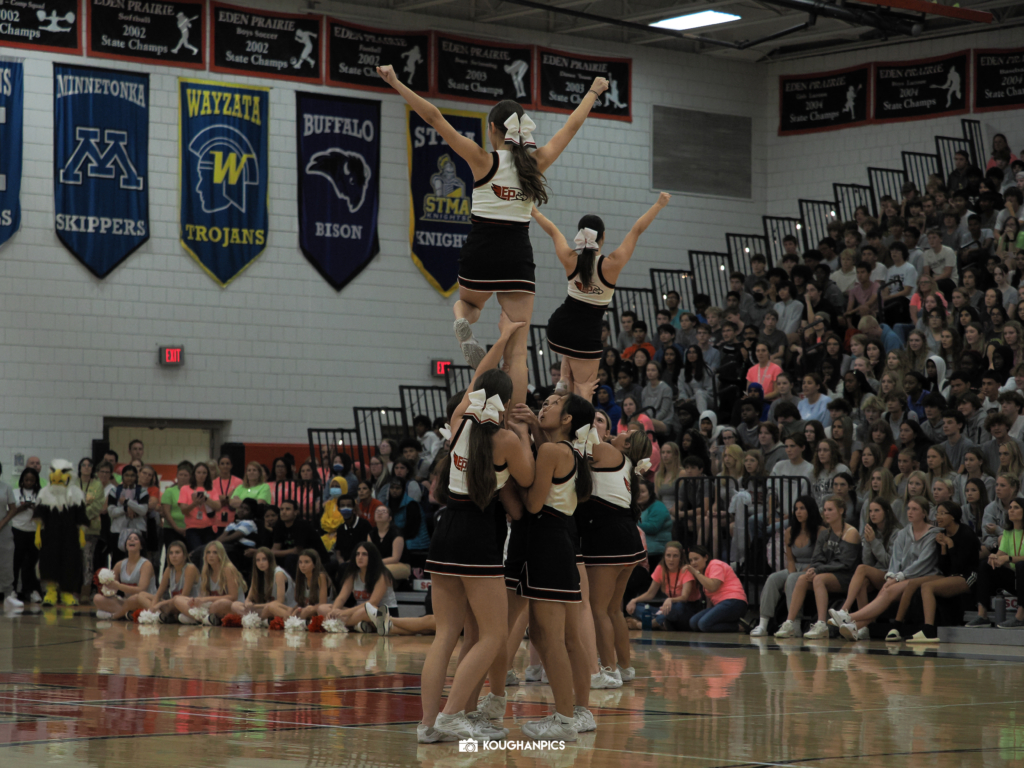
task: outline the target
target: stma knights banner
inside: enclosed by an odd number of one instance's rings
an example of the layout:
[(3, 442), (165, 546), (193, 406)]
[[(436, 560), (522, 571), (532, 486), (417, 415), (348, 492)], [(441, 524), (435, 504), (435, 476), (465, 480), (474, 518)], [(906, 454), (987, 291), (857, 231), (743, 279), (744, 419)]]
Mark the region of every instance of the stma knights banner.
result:
[[(445, 297), (450, 296), (457, 287), (459, 253), (471, 229), (473, 174), (468, 164), (443, 141), (439, 134), (408, 107), (408, 144), (411, 209), (410, 233), (412, 259), (431, 286)], [(443, 116), (458, 132), (483, 146), (485, 114), (442, 109)]]
[(265, 250), (268, 226), (268, 151), (269, 89), (255, 86), (244, 87), (180, 77), (179, 142), (180, 166), (180, 236), (183, 247), (220, 286), (225, 287), (255, 260)]

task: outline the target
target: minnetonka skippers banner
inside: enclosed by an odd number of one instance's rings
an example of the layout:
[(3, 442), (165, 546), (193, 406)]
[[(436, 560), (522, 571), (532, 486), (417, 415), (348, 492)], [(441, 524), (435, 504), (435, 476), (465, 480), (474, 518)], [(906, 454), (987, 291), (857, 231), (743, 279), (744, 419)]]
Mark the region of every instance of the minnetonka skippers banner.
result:
[(973, 53), (974, 57), (974, 112), (982, 112), (1024, 107), (1024, 49), (984, 50), (975, 49)]
[(268, 223), (268, 152), (269, 88), (233, 86), (209, 81), (180, 78), (179, 135), (181, 211), (180, 236), (184, 247), (219, 285), (226, 286), (257, 258), (266, 246)]
[(951, 55), (915, 61), (874, 63), (874, 122), (892, 122), (966, 113), (969, 108), (967, 93), (970, 81), (968, 76), (969, 53), (965, 51)]
[(93, 274), (102, 279), (149, 238), (148, 199), (148, 175), (149, 75), (120, 71), (54, 64), (54, 161), (55, 225), (59, 239)]
[(402, 82), (415, 91), (426, 93), (429, 89), (430, 62), (431, 56), (430, 33), (380, 30), (328, 18), (328, 59), (327, 84), (387, 92), (393, 92), (391, 88), (382, 82), (375, 67), (391, 64)]
[(203, 0), (87, 0), (88, 8), (87, 32), (88, 54), (96, 57), (172, 65), (200, 69), (205, 68), (205, 10)]
[(795, 76), (779, 76), (779, 135), (789, 135), (832, 130), (869, 123), (870, 64), (844, 70)]
[(300, 248), (306, 257), (335, 290), (339, 291), (365, 268), (379, 251), (377, 228), (379, 201), (380, 101), (298, 92), (296, 96), (298, 152), (299, 226)]
[[(442, 140), (441, 136), (408, 107), (408, 147), (411, 196), (411, 215), (410, 230), (412, 259), (431, 285), (444, 296), (450, 296), (457, 287), (459, 253), (471, 229), (473, 175), (469, 165)], [(458, 132), (483, 146), (485, 114), (459, 111), (442, 110), (443, 115)]]
[(609, 89), (598, 97), (590, 113), (591, 117), (600, 117), (631, 122), (631, 59), (589, 57), (540, 48), (538, 52), (540, 84), (538, 103), (538, 110), (571, 113), (587, 93), (595, 77), (605, 77), (609, 82)]
[(4, 0), (0, 5), (0, 46), (16, 47), (78, 54), (82, 52), (79, 18), (79, 0)]
[(21, 213), (20, 204), (20, 189), (22, 170), (24, 80), (23, 64), (19, 61), (0, 59), (0, 247), (19, 230)]
[(263, 76), (319, 84), (324, 79), (321, 63), (322, 39), (322, 17), (304, 14), (275, 13), (212, 3), (212, 70), (218, 72)]
[(533, 81), (531, 69), (534, 59), (532, 46), (515, 46), (437, 34), (436, 39), (436, 57), (435, 94), (447, 98), (492, 104), (505, 99), (515, 100), (526, 107), (534, 106)]

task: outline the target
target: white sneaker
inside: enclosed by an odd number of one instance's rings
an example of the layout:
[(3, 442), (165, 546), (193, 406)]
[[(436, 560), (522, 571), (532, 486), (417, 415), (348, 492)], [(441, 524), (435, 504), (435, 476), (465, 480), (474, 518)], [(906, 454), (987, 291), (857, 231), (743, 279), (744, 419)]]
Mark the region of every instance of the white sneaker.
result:
[(534, 740), (576, 742), (578, 733), (574, 724), (574, 718), (566, 717), (557, 712), (538, 721), (525, 722), (521, 728), (523, 734)]
[(486, 353), (486, 351), (474, 337), (470, 323), (465, 318), (459, 318), (454, 321), (454, 331), (468, 365), (474, 369), (478, 367)]
[(622, 668), (621, 666), (617, 666), (619, 677), (623, 682), (632, 682), (635, 678), (635, 667)]
[(526, 667), (526, 673), (525, 678), (527, 682), (548, 681), (542, 665), (531, 665)]
[(777, 638), (798, 638), (802, 636), (799, 624), (797, 622), (790, 620), (786, 620), (779, 628), (773, 636)]
[(481, 717), (470, 720), (464, 711), (450, 715), (439, 713), (435, 721), (434, 728), (441, 731), (453, 733), (462, 738), (480, 741), (503, 739), (508, 733), (507, 729), (493, 726)]
[(506, 710), (507, 701), (507, 697), (503, 696), (499, 697), (492, 693), (488, 693), (478, 699), (478, 710), (486, 720), (501, 722), (504, 718)]
[(601, 667), (598, 673), (592, 674), (591, 679), (591, 688), (599, 690), (602, 689), (614, 689), (622, 687), (622, 681), (611, 674), (611, 669), (608, 667)]
[(17, 598), (16, 594), (12, 592), (5, 597), (4, 604), (4, 610), (9, 611), (16, 611), (24, 608), (24, 603)]
[(458, 741), (461, 737), (457, 734), (451, 732), (439, 730), (434, 726), (430, 726), (420, 723), (417, 727), (417, 742), (426, 744), (433, 743)]
[(574, 707), (574, 715), (573, 720), (577, 733), (581, 733), (595, 731), (597, 728), (596, 722), (592, 713), (589, 709), (578, 705)]
[(108, 621), (112, 620), (112, 613), (107, 611), (97, 610), (96, 613), (96, 619), (103, 621)]
[[(185, 625), (196, 625), (199, 623), (197, 621), (187, 614), (183, 613), (179, 613), (178, 618), (180, 624)], [(98, 614), (102, 612), (97, 612)]]
[(829, 636), (829, 626), (823, 621), (817, 621), (812, 626), (804, 635), (804, 639), (827, 639)]
[(33, 591), (30, 596), (30, 602), (34, 604), (40, 604), (42, 601), (42, 597), (38, 591)]
[(851, 641), (856, 641), (859, 639), (858, 634), (858, 630), (855, 623), (844, 623), (839, 628), (840, 635), (844, 638)]
[(837, 628), (847, 624), (853, 623), (850, 615), (847, 611), (842, 609), (838, 610), (829, 609), (828, 611), (830, 618), (827, 623), (830, 626), (837, 627)]
[(751, 631), (749, 636), (754, 637), (763, 637), (768, 635), (768, 631), (766, 627), (763, 627), (758, 624)]
[(518, 678), (514, 669), (509, 669), (506, 676), (505, 686), (507, 687), (518, 686), (520, 682)]
[(621, 674), (617, 669), (606, 668), (602, 668), (608, 675), (618, 682), (620, 688), (623, 682)]
[(870, 640), (870, 633), (868, 627), (863, 627), (857, 631), (857, 641), (865, 641)]
[(381, 636), (389, 636), (392, 624), (388, 607), (385, 605), (380, 605), (377, 614), (374, 619), (374, 622), (377, 633)]

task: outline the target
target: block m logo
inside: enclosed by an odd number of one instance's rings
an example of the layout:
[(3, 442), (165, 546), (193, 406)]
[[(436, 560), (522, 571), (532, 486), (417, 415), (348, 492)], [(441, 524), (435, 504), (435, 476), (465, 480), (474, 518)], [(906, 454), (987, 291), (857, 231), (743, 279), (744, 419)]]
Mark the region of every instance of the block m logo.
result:
[(82, 168), (86, 165), (86, 173), (90, 178), (113, 179), (120, 173), (119, 185), (121, 189), (134, 190), (143, 190), (144, 179), (139, 176), (127, 153), (128, 136), (126, 131), (107, 129), (103, 136), (106, 145), (101, 152), (99, 145), (101, 131), (97, 128), (78, 126), (76, 130), (77, 144), (71, 156), (60, 172), (60, 180), (62, 184), (77, 185), (82, 184)]

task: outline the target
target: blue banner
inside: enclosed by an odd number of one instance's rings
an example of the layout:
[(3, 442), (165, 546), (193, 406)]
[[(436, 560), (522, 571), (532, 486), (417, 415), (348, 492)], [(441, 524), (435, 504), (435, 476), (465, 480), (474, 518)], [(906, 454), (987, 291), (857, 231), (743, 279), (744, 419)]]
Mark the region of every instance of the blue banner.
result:
[(339, 291), (365, 268), (379, 251), (377, 232), (379, 199), (380, 102), (360, 99), (299, 92), (296, 96), (297, 115), (299, 231), (300, 248), (306, 257), (335, 290)]
[(268, 150), (269, 88), (249, 86), (243, 87), (180, 77), (180, 222), (181, 244), (218, 284), (225, 287), (255, 260), (266, 247), (268, 224)]
[[(429, 125), (412, 110), (408, 108), (408, 148), (411, 197), (411, 249), (413, 261), (431, 285), (444, 296), (450, 296), (457, 287), (459, 253), (471, 229), (473, 175), (468, 163), (453, 151)], [(461, 111), (442, 110), (444, 116), (458, 132), (483, 145), (485, 114)]]
[(20, 200), (20, 190), (22, 170), (23, 118), (23, 65), (19, 62), (0, 59), (0, 246), (5, 243), (19, 230), (21, 217)]
[(100, 279), (106, 276), (149, 238), (148, 183), (148, 153), (149, 75), (68, 65), (54, 64), (54, 156), (55, 222), (58, 237), (68, 250)]

